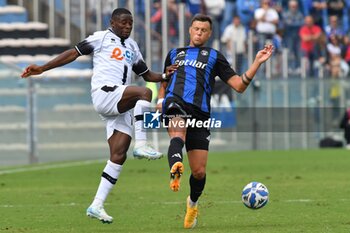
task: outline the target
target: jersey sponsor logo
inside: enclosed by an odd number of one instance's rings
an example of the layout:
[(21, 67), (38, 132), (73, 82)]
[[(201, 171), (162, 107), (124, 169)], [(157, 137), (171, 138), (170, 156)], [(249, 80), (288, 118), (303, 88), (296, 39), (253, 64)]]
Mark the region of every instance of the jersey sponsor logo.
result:
[(206, 50), (202, 50), (201, 53), (201, 55), (206, 56), (210, 55), (208, 54), (210, 53)]
[(118, 47), (117, 47), (113, 49), (111, 57), (112, 58), (117, 60), (120, 61), (124, 59), (129, 63), (132, 64), (135, 56), (135, 53), (129, 50), (125, 50), (124, 54), (121, 49)]
[(176, 57), (179, 58), (177, 57), (182, 57), (186, 55), (185, 51), (182, 51), (178, 53)]
[(203, 63), (199, 61), (191, 59), (192, 60), (185, 59), (187, 60), (176, 60), (175, 63), (176, 64), (179, 66), (191, 66), (196, 68), (205, 69), (205, 67), (208, 65), (205, 63)]
[(123, 60), (123, 57), (122, 52), (120, 48), (115, 48), (112, 53), (111, 58), (113, 58), (119, 61)]

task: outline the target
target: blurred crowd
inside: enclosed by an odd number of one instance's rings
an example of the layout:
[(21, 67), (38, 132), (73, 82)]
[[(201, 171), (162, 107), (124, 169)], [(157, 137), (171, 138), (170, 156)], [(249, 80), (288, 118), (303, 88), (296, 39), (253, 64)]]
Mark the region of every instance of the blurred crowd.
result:
[[(227, 0), (186, 0), (186, 15), (189, 20), (195, 13), (205, 13), (212, 17), (214, 24), (214, 29), (212, 38), (207, 46), (212, 46), (216, 39), (220, 43), (216, 46), (230, 58), (234, 50), (236, 64), (232, 64), (239, 70), (247, 53), (247, 44), (249, 32), (253, 35), (253, 42), (256, 50), (262, 47), (268, 40), (275, 45), (277, 55), (284, 47), (289, 49), (289, 72), (293, 74), (300, 74), (302, 57), (306, 62), (307, 76), (312, 77), (316, 76), (318, 67), (326, 68), (328, 75), (335, 78), (348, 75), (350, 60), (350, 37), (349, 30), (350, 20), (349, 16), (350, 0)], [(171, 17), (169, 34), (176, 38), (177, 28), (177, 0), (168, 0), (168, 6)], [(159, 0), (155, 0), (154, 7), (159, 8)]]
[[(208, 44), (222, 51), (234, 65), (238, 72), (246, 67), (248, 41), (252, 40), (255, 51), (263, 47), (266, 42), (273, 43), (276, 49), (276, 56), (279, 56), (284, 48), (289, 50), (288, 55), (289, 75), (300, 75), (303, 69), (307, 71), (306, 77), (314, 77), (319, 74), (318, 69), (322, 68), (330, 78), (345, 77), (349, 76), (350, 54), (350, 19), (349, 15), (350, 7), (350, 0), (214, 0), (168, 0), (168, 29), (170, 46), (177, 46), (179, 30), (179, 3), (183, 2), (186, 6), (186, 19), (188, 24), (192, 16), (198, 13), (203, 13), (211, 16), (214, 24), (212, 37)], [(153, 31), (152, 35), (156, 41), (161, 41), (162, 30), (161, 23), (162, 15), (161, 0), (151, 0), (152, 12), (151, 22)], [(142, 38), (143, 25), (145, 12), (144, 5), (144, 0), (135, 0), (135, 17), (140, 18), (134, 22), (141, 22), (135, 28), (136, 36)], [(106, 28), (109, 23), (109, 19), (114, 0), (105, 0), (103, 10), (104, 16), (103, 23)], [(128, 6), (128, 0), (119, 0), (119, 6)], [(94, 9), (95, 1), (90, 0), (90, 9)]]
[[(236, 62), (240, 62), (246, 53), (248, 32), (252, 31), (254, 45), (256, 49), (261, 48), (268, 40), (275, 45), (277, 55), (286, 47), (289, 51), (289, 72), (292, 74), (301, 74), (302, 61), (306, 61), (307, 77), (313, 77), (318, 75), (317, 71), (319, 67), (325, 68), (329, 76), (336, 78), (342, 76), (346, 76), (349, 74), (350, 54), (349, 26), (350, 22), (349, 16), (350, 4), (350, 0), (230, 0), (218, 0), (214, 1), (206, 0), (186, 0), (189, 7), (194, 2), (201, 5), (198, 9), (201, 9), (203, 13), (209, 14), (214, 20), (219, 30), (214, 33), (214, 38), (220, 39), (221, 45), (219, 48), (229, 56), (233, 45), (235, 46)], [(198, 12), (190, 12), (191, 7), (188, 8), (191, 15)], [(241, 64), (233, 64), (238, 68)]]

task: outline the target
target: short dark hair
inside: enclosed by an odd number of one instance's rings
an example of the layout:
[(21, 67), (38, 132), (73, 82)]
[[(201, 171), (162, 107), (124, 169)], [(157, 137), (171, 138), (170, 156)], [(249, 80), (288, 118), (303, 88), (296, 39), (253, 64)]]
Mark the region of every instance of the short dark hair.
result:
[(116, 8), (113, 12), (111, 18), (112, 16), (112, 18), (116, 16), (117, 17), (123, 14), (125, 14), (132, 15), (130, 11), (128, 9), (124, 8)]
[(193, 23), (193, 22), (198, 21), (205, 22), (209, 22), (211, 30), (212, 28), (212, 20), (210, 16), (202, 14), (198, 14), (194, 15), (194, 16), (191, 21), (191, 27)]

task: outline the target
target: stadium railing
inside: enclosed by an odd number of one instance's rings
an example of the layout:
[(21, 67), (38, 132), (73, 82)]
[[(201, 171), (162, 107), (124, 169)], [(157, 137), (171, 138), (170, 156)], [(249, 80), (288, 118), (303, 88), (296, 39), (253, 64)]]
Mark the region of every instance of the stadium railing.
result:
[[(19, 77), (21, 71), (17, 68), (0, 63), (0, 129), (1, 134), (0, 151), (0, 165), (26, 164), (32, 162), (44, 162), (68, 160), (108, 158), (108, 153), (104, 124), (92, 107), (90, 93), (90, 78), (56, 78), (50, 77), (25, 80)], [(211, 151), (222, 151), (262, 149), (267, 150), (299, 148), (300, 149), (317, 148), (320, 139), (329, 134), (339, 134), (338, 120), (340, 120), (344, 103), (349, 96), (349, 84), (344, 80), (310, 79), (292, 78), (294, 79), (280, 79), (260, 80), (260, 84), (252, 86), (243, 95), (225, 91), (219, 92), (217, 97), (213, 97), (213, 117), (224, 121), (222, 129), (213, 129), (211, 139)], [(158, 138), (160, 151), (165, 151), (169, 142), (165, 128), (157, 131), (149, 130), (149, 136)], [(339, 96), (332, 96), (334, 89), (338, 89)]]
[[(350, 95), (348, 78), (344, 77), (334, 80), (327, 77), (326, 70), (319, 66), (317, 72), (318, 76), (312, 78), (307, 75), (305, 61), (301, 61), (303, 69), (298, 72), (289, 73), (289, 52), (284, 49), (275, 56), (257, 76), (257, 80), (242, 96), (229, 91), (230, 97), (226, 96), (227, 92), (220, 92), (218, 98), (213, 102), (214, 116), (223, 116), (225, 122), (224, 129), (212, 131), (211, 150), (240, 150), (263, 149), (316, 148), (320, 139), (329, 134), (338, 134), (337, 119), (339, 110), (345, 107)], [(63, 160), (97, 158), (107, 158), (108, 152), (103, 124), (96, 113), (92, 110), (89, 90), (90, 84), (91, 70), (80, 70), (80, 78), (75, 78), (71, 70), (47, 73), (43, 79), (20, 80), (18, 67), (1, 65), (0, 75), (1, 86), (0, 91), (0, 125), (1, 129), (0, 156), (0, 165), (7, 165), (19, 163), (40, 162)], [(74, 21), (68, 11), (56, 12), (60, 6), (51, 7), (54, 1), (6, 1), (21, 4), (29, 11), (28, 18), (48, 23), (50, 28), (54, 27), (60, 19), (67, 18), (55, 28), (66, 29), (49, 33), (50, 35), (59, 33), (67, 39), (72, 36), (69, 40), (73, 44), (86, 36), (89, 22)], [(168, 51), (168, 44), (155, 40), (150, 40), (151, 34), (149, 19), (149, 4), (146, 8), (144, 24), (139, 24), (141, 17), (136, 14), (135, 25), (143, 30), (134, 29), (136, 41), (147, 41), (140, 44), (148, 64), (160, 71), (164, 54), (159, 54), (159, 51)], [(157, 137), (160, 149), (165, 152), (169, 142), (165, 130), (151, 133), (152, 137)], [(23, 68), (28, 60), (43, 62), (42, 56), (33, 56), (25, 58), (12, 55), (12, 60)], [(248, 39), (249, 49), (242, 63), (246, 66), (252, 62), (254, 51), (252, 33)], [(85, 1), (79, 1), (83, 4), (78, 5), (76, 18), (85, 19), (87, 11)], [(179, 45), (185, 41), (182, 31), (177, 41)], [(44, 6), (47, 12), (50, 17), (38, 14)], [(78, 31), (68, 32), (79, 22)], [(97, 15), (102, 16), (102, 8), (96, 8)], [(135, 15), (137, 6), (129, 6)], [(225, 124), (233, 119), (235, 124)], [(93, 30), (99, 29), (95, 22)], [(68, 9), (64, 4), (63, 9)], [(167, 42), (166, 38), (161, 40)], [(69, 3), (74, 1), (64, 1)], [(78, 39), (73, 37), (78, 35)]]

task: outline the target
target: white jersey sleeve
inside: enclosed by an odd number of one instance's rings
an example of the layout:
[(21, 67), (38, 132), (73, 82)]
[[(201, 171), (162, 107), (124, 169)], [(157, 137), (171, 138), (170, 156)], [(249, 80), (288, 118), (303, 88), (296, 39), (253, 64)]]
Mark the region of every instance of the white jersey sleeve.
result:
[(101, 32), (96, 32), (92, 35), (91, 35), (84, 40), (79, 43), (75, 46), (75, 48), (81, 56), (82, 55), (88, 55), (96, 51), (101, 48), (102, 41), (103, 37), (101, 36)]

